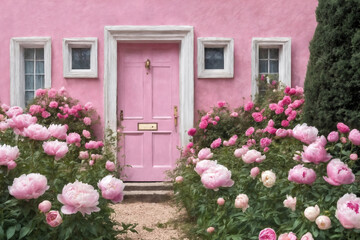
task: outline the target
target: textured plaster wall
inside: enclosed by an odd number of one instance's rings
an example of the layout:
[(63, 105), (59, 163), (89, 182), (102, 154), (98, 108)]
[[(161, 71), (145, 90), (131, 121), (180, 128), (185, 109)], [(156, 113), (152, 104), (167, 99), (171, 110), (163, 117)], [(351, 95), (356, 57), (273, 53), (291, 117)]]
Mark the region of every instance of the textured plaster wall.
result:
[[(194, 26), (195, 40), (195, 53), (194, 57), (196, 65), (196, 37), (229, 37), (234, 38), (235, 53), (235, 70), (233, 79), (198, 79), (195, 66), (195, 109), (207, 109), (218, 100), (226, 100), (231, 106), (236, 107), (244, 102), (243, 98), (249, 99), (251, 91), (251, 41), (253, 37), (292, 37), (292, 85), (303, 85), (309, 54), (308, 45), (312, 37), (316, 26), (315, 11), (317, 4), (317, 0), (222, 0), (98, 0), (1, 0), (0, 5), (0, 66), (1, 78), (0, 99), (1, 103), (9, 103), (10, 79), (9, 53), (10, 39), (14, 37), (39, 36), (50, 36), (52, 40), (52, 87), (59, 88), (64, 85), (70, 94), (83, 102), (92, 101), (99, 114), (103, 116), (103, 92), (104, 26), (113, 25), (187, 25)], [(63, 79), (62, 48), (62, 39), (71, 37), (98, 37), (98, 69), (99, 79)], [(102, 132), (100, 125), (98, 135)]]

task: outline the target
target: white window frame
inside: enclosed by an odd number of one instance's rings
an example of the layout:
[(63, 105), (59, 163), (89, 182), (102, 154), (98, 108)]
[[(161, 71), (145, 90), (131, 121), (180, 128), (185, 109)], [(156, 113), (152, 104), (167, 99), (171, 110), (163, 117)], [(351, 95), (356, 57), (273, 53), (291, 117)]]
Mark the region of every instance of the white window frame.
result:
[[(64, 78), (98, 78), (98, 59), (97, 52), (98, 54), (97, 45), (97, 38), (63, 38), (63, 74)], [(72, 48), (90, 48), (90, 69), (72, 69)]]
[[(204, 37), (203, 37), (197, 39), (198, 50), (197, 53), (198, 77), (199, 78), (234, 78), (234, 40), (231, 38)], [(224, 48), (224, 69), (205, 69), (205, 48)]]
[(272, 48), (279, 48), (279, 82), (287, 86), (291, 86), (291, 38), (285, 37), (275, 37), (273, 38), (252, 38), (252, 63), (251, 67), (252, 81), (251, 90), (252, 98), (253, 100), (258, 92), (257, 80), (259, 73), (259, 47)]
[(15, 106), (25, 107), (25, 79), (24, 48), (44, 48), (44, 79), (45, 77), (44, 86), (46, 88), (51, 88), (51, 37), (16, 37), (10, 39), (10, 105)]

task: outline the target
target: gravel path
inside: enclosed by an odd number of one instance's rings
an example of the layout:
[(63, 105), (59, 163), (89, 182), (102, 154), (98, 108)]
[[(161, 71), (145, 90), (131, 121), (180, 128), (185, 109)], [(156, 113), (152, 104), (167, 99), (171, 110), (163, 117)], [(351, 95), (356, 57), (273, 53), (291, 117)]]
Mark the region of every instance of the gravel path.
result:
[(138, 234), (129, 232), (128, 234), (124, 234), (120, 236), (120, 239), (125, 240), (172, 240), (187, 240), (182, 236), (180, 227), (182, 219), (184, 219), (186, 214), (185, 211), (178, 211), (176, 207), (171, 202), (159, 203), (142, 203), (144, 202), (128, 203), (122, 203), (116, 204), (112, 206), (116, 212), (114, 216), (118, 222), (131, 223), (138, 223), (137, 229)]

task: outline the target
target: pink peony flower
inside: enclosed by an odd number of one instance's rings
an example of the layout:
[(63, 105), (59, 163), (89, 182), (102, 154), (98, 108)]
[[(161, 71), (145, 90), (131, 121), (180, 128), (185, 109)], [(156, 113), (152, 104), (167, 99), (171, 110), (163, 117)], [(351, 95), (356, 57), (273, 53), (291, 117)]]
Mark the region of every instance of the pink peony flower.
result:
[(107, 170), (113, 172), (111, 171), (115, 171), (116, 167), (114, 162), (108, 160), (105, 165), (105, 167)]
[(248, 149), (248, 146), (244, 145), (244, 146), (241, 147), (243, 148), (236, 149), (234, 152), (234, 156), (238, 158), (242, 157), (243, 155), (247, 153)]
[(228, 140), (230, 141), (224, 141), (223, 144), (225, 146), (231, 146), (235, 145), (236, 141), (238, 137), (239, 136), (235, 135), (233, 136)]
[(262, 122), (264, 118), (261, 112), (254, 112), (253, 114), (252, 112), (252, 116), (254, 120), (254, 121), (258, 122)]
[(308, 146), (304, 146), (304, 151), (302, 154), (302, 158), (303, 162), (309, 163), (310, 162), (317, 164), (321, 163), (322, 162), (326, 162), (330, 160), (332, 156), (328, 154), (325, 148), (326, 142), (325, 136), (321, 136), (320, 138)]
[(195, 135), (197, 130), (195, 129), (197, 128), (190, 128), (188, 131), (188, 135), (190, 136), (194, 136)]
[(254, 132), (255, 128), (254, 130), (254, 127), (251, 127), (247, 129), (245, 133), (246, 136), (251, 136)]
[(52, 227), (56, 227), (60, 225), (63, 221), (61, 216), (59, 212), (54, 210), (52, 211), (51, 211), (47, 213), (46, 214), (46, 222)]
[(94, 160), (90, 160), (89, 163), (90, 167), (91, 166), (96, 162)]
[(51, 135), (48, 129), (45, 127), (39, 124), (33, 124), (25, 128), (23, 132), (24, 136), (29, 137), (30, 139), (42, 141), (47, 140), (51, 137)]
[(332, 185), (337, 186), (344, 184), (350, 184), (354, 182), (355, 180), (355, 176), (352, 171), (348, 166), (348, 165), (344, 163), (339, 159), (334, 159), (330, 161), (330, 162), (327, 166), (327, 173), (328, 177), (323, 177), (325, 181)]
[(81, 139), (81, 137), (78, 133), (74, 132), (73, 133), (69, 133), (67, 137), (66, 136), (66, 140), (67, 144), (73, 144), (80, 143)]
[(198, 156), (199, 160), (210, 159), (213, 157), (213, 153), (211, 153), (211, 149), (209, 148), (204, 148), (200, 150), (198, 154)]
[(41, 114), (41, 115), (43, 118), (47, 118), (51, 116), (51, 114), (49, 112), (45, 111), (44, 110)]
[(243, 155), (242, 156), (242, 160), (246, 163), (250, 164), (251, 163), (257, 162), (259, 163), (266, 159), (266, 156), (260, 154), (262, 153), (254, 149), (253, 149), (248, 151)]
[(83, 120), (84, 124), (89, 126), (90, 124), (91, 126), (91, 119), (89, 117), (85, 117)]
[(289, 125), (289, 121), (285, 120), (282, 120), (281, 125), (283, 127), (288, 127)]
[(249, 206), (248, 202), (249, 200), (248, 196), (245, 194), (240, 194), (236, 197), (235, 202), (235, 208), (241, 208), (244, 213)]
[(184, 179), (182, 176), (178, 176), (175, 178), (175, 182), (178, 183), (182, 183)]
[(47, 90), (45, 89), (37, 89), (35, 92), (36, 97), (44, 96), (47, 92)]
[(331, 221), (329, 217), (327, 216), (322, 215), (318, 217), (317, 216), (315, 223), (317, 224), (318, 228), (322, 230), (326, 230), (330, 228), (331, 228)]
[(279, 240), (297, 240), (297, 238), (295, 234), (291, 232), (289, 233), (285, 233), (280, 235), (278, 239)]
[(89, 139), (91, 136), (90, 132), (86, 130), (84, 130), (83, 129), (82, 134), (85, 138)]
[(301, 184), (306, 184), (311, 185), (316, 179), (316, 174), (314, 170), (312, 169), (307, 168), (302, 165), (299, 164), (289, 170), (288, 179), (290, 181), (295, 182)]
[(219, 138), (215, 140), (211, 143), (210, 147), (214, 149), (214, 148), (218, 148), (221, 144), (221, 138)]
[(291, 103), (291, 99), (290, 96), (284, 96), (282, 100), (284, 106), (285, 105), (289, 105)]
[(225, 167), (221, 165), (217, 164), (218, 165), (209, 168), (204, 172), (202, 173), (201, 177), (201, 181), (206, 189), (213, 189), (217, 191), (219, 187), (231, 187), (234, 183), (234, 182), (231, 178), (231, 171), (230, 171)]
[(52, 88), (48, 90), (48, 97), (51, 98), (55, 98), (57, 93), (57, 90), (53, 88)]
[(344, 145), (347, 141), (348, 140), (344, 137), (341, 137), (340, 140)]
[(220, 119), (220, 117), (219, 116), (215, 116), (214, 120), (215, 118), (215, 121), (219, 121)]
[(4, 103), (0, 105), (2, 106), (1, 107), (4, 112), (8, 111), (10, 108), (11, 107)]
[(7, 166), (8, 170), (12, 170), (12, 169), (16, 168), (17, 164), (15, 161), (11, 161), (9, 162), (8, 162)]
[(187, 144), (186, 148), (188, 148), (189, 149), (193, 147), (194, 144), (195, 143), (191, 142)]
[(52, 101), (49, 103), (49, 107), (52, 108), (57, 108), (58, 106), (58, 102), (54, 101)]
[(84, 105), (84, 109), (87, 111), (88, 111), (92, 109), (93, 109), (93, 105), (92, 102), (88, 102)]
[(8, 122), (7, 121), (4, 121), (0, 122), (0, 131), (4, 131), (8, 129), (9, 127), (10, 129), (10, 126)]
[(89, 158), (89, 154), (88, 151), (80, 151), (79, 154), (79, 159), (83, 159), (81, 160), (88, 159)]
[(291, 209), (293, 211), (297, 210), (296, 209), (296, 196), (294, 199), (292, 196), (288, 196), (288, 194), (286, 199), (285, 199), (283, 203), (284, 205), (284, 207)]
[(353, 193), (349, 194), (347, 193), (337, 201), (337, 209), (335, 215), (337, 219), (338, 219), (344, 228), (349, 229), (360, 229), (360, 198), (359, 198), (354, 194)]
[(109, 175), (101, 179), (97, 184), (102, 193), (102, 197), (106, 199), (110, 200), (114, 203), (118, 203), (122, 201), (123, 199), (124, 193), (123, 191), (125, 187), (125, 185), (121, 180), (114, 177), (110, 175)]
[(311, 233), (309, 232), (306, 233), (306, 234), (302, 236), (300, 240), (314, 240), (314, 239)]
[(99, 160), (103, 158), (103, 156), (99, 154), (91, 154), (91, 159), (94, 160)]
[(354, 145), (359, 146), (360, 144), (360, 133), (357, 129), (353, 129), (349, 134), (348, 139), (349, 137), (349, 139)]
[(327, 137), (327, 140), (330, 142), (337, 142), (339, 139), (339, 133), (336, 131), (332, 131), (332, 133), (331, 131)]
[(43, 112), (42, 111), (42, 107), (39, 105), (31, 105), (29, 109), (30, 114), (33, 115), (39, 113)]
[(267, 147), (271, 144), (272, 140), (271, 139), (266, 137), (267, 138), (261, 138), (260, 143), (261, 147), (263, 148)]
[(21, 107), (17, 106), (14, 106), (10, 108), (6, 111), (6, 115), (10, 118), (13, 118), (14, 117), (22, 114), (23, 113), (23, 109)]
[(254, 180), (258, 174), (259, 174), (260, 170), (258, 167), (253, 167), (250, 171), (250, 175)]
[(277, 238), (275, 231), (271, 228), (266, 228), (262, 230), (261, 230), (259, 234), (259, 240), (276, 240)]
[(215, 230), (215, 228), (213, 227), (208, 227), (207, 230), (208, 233), (210, 234), (214, 232)]
[(74, 214), (78, 212), (78, 211), (82, 213), (82, 215), (87, 214), (91, 214), (92, 212), (96, 212), (100, 211), (100, 208), (96, 206), (100, 203), (98, 201), (99, 197), (99, 193), (91, 185), (84, 183), (80, 182), (76, 180), (74, 183), (69, 183), (62, 188), (62, 194), (57, 194), (57, 198), (60, 203), (64, 204), (61, 209), (62, 214)]
[(206, 121), (201, 121), (199, 124), (199, 128), (204, 129), (208, 126), (208, 122)]
[(61, 87), (58, 91), (58, 94), (62, 96), (65, 96), (67, 93), (67, 89), (66, 91), (65, 87)]
[(52, 205), (50, 201), (46, 200), (42, 201), (38, 206), (38, 210), (39, 208), (40, 212), (46, 213), (47, 212), (51, 209)]
[(251, 111), (254, 106), (254, 103), (250, 101), (251, 102), (249, 102), (244, 106), (244, 110), (247, 111)]
[(295, 88), (296, 92), (295, 96), (296, 95), (299, 96), (303, 95), (304, 91), (305, 90), (301, 87), (296, 86)]
[(68, 125), (63, 125), (51, 124), (48, 128), (49, 131), (52, 137), (54, 137), (60, 140), (65, 140), (67, 136)]
[(270, 149), (267, 147), (266, 146), (263, 150), (264, 153), (268, 152)]
[(351, 153), (349, 157), (350, 159), (351, 160), (355, 161), (358, 160), (358, 155), (356, 153), (352, 153), (352, 155)]
[(318, 205), (313, 206), (308, 207), (304, 210), (304, 214), (307, 219), (312, 222), (314, 222), (319, 215), (320, 213), (320, 207), (319, 209)]
[(279, 115), (280, 114), (284, 112), (284, 108), (279, 106), (278, 106), (275, 111), (275, 114)]
[(58, 160), (64, 157), (68, 151), (68, 147), (66, 143), (64, 142), (60, 142), (57, 140), (53, 141), (44, 142), (43, 145), (42, 144), (45, 153), (52, 156), (55, 156), (55, 160)]
[(318, 129), (314, 127), (309, 126), (308, 127), (306, 123), (305, 123), (301, 125), (298, 124), (293, 130), (293, 137), (301, 141), (306, 144), (310, 144), (316, 141), (318, 133)]
[(225, 203), (225, 202), (224, 198), (218, 198), (217, 200), (217, 204), (220, 206), (224, 205)]
[(337, 123), (337, 128), (339, 132), (344, 133), (348, 133), (350, 130), (350, 128), (346, 125), (345, 124), (340, 122), (341, 123)]
[[(11, 165), (10, 168), (15, 163), (14, 161), (18, 158), (19, 154), (19, 150), (17, 146), (13, 147), (5, 144), (4, 145), (0, 145), (0, 165), (7, 166)], [(16, 168), (16, 165), (15, 166)]]
[(217, 104), (219, 108), (221, 108), (225, 106), (226, 104), (226, 102), (224, 101), (218, 101)]
[(237, 112), (233, 112), (229, 115), (232, 117), (238, 117), (238, 113)]
[(29, 114), (23, 114), (15, 116), (8, 120), (9, 126), (14, 129), (15, 134), (19, 135), (22, 134), (22, 133), (24, 129), (32, 124), (34, 124), (37, 122), (37, 118), (32, 116)]
[(13, 196), (18, 199), (36, 199), (45, 193), (45, 191), (49, 189), (49, 186), (47, 185), (47, 181), (46, 177), (38, 173), (31, 173), (27, 175), (25, 174), (24, 174), (17, 178), (15, 178), (12, 185), (8, 187), (9, 191), (9, 194)]
[(200, 176), (207, 170), (212, 167), (217, 166), (217, 161), (207, 160), (202, 160), (204, 161), (199, 161), (196, 165), (196, 167), (194, 169)]
[(96, 149), (103, 146), (103, 143), (100, 141), (94, 141), (92, 140), (87, 143), (85, 143), (85, 148), (88, 149)]
[(269, 108), (270, 110), (275, 111), (278, 107), (279, 106), (275, 103), (271, 103), (270, 105), (269, 103)]
[(277, 128), (276, 135), (277, 137), (284, 138), (288, 136), (288, 131), (285, 129), (279, 128), (278, 130)]
[(276, 177), (275, 173), (272, 172), (272, 170), (268, 170), (263, 172), (262, 172), (261, 176), (261, 180), (264, 186), (268, 188), (270, 188), (274, 185), (276, 181)]

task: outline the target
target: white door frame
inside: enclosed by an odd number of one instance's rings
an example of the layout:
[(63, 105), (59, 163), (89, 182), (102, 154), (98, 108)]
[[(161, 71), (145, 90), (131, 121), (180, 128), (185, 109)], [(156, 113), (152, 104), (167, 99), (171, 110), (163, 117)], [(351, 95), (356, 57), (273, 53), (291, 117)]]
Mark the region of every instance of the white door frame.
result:
[(142, 42), (146, 43), (165, 42), (176, 42), (180, 43), (179, 56), (179, 101), (180, 99), (179, 114), (180, 121), (179, 126), (180, 142), (183, 147), (188, 143), (189, 138), (185, 131), (193, 127), (194, 115), (194, 32), (192, 26), (105, 26), (104, 35), (104, 89), (104, 111), (105, 129), (109, 128), (115, 132), (117, 129), (117, 94), (118, 72), (117, 65), (117, 42)]

